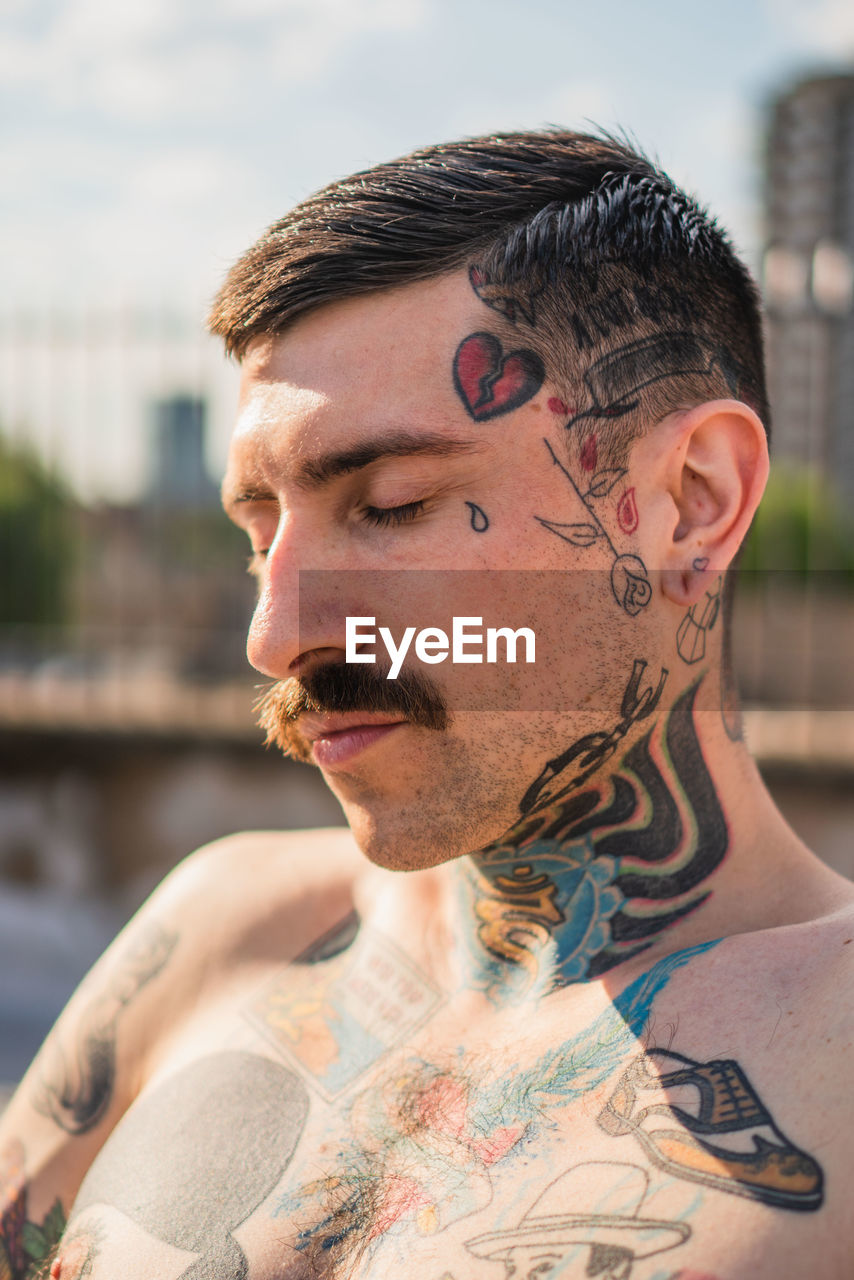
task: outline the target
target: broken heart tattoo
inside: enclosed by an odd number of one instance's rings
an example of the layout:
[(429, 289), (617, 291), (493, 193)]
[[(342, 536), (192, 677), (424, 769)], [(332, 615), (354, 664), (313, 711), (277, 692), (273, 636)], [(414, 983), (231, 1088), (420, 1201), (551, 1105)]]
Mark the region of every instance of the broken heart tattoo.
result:
[(490, 332), (476, 332), (466, 337), (460, 344), (455, 354), (453, 366), (454, 387), (473, 421), (483, 422), (516, 409), (533, 397), (545, 381), (545, 370), (542, 360), (533, 350), (523, 348), (504, 353), (501, 341)]

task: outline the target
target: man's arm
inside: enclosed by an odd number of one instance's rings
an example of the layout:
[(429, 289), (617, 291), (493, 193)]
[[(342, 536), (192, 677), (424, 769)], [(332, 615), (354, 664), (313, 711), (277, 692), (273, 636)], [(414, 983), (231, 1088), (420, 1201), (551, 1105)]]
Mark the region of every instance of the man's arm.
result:
[(166, 1064), (177, 1034), (186, 1035), (191, 1016), (203, 1019), (245, 968), (253, 975), (259, 965), (285, 962), (353, 909), (352, 883), (363, 862), (345, 828), (287, 833), (246, 833), (220, 840), (195, 852), (168, 876), (97, 963), (72, 998), (33, 1063), (0, 1122), (0, 1280), (31, 1280), (48, 1275), (50, 1260), (83, 1179), (113, 1129), (156, 1071)]
[(0, 1120), (0, 1279), (14, 1280), (46, 1274), (77, 1191), (93, 1159), (146, 1080), (153, 1048), (172, 1020), (175, 1003), (170, 976), (181, 948), (181, 935), (162, 893), (155, 895), (122, 932), (79, 987), (55, 1025)]

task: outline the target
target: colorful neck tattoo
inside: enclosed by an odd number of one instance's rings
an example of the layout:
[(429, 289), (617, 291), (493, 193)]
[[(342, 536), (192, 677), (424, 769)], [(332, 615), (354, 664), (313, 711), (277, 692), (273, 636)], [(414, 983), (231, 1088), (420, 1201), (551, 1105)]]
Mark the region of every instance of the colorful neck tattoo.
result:
[(496, 996), (536, 994), (597, 977), (649, 947), (659, 933), (699, 907), (709, 897), (708, 879), (724, 859), (729, 843), (728, 826), (698, 739), (693, 714), (699, 680), (678, 697), (670, 709), (626, 752), (612, 771), (540, 811), (523, 816), (503, 840), (459, 862), (459, 884), (464, 916), (472, 928), (466, 942), (477, 985)]

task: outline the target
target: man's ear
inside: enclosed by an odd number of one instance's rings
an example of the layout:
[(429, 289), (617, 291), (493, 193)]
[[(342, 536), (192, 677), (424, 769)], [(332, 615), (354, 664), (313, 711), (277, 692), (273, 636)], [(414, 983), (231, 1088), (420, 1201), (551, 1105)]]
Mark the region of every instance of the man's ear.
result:
[(710, 573), (722, 573), (728, 568), (747, 532), (765, 487), (769, 468), (767, 436), (759, 417), (747, 405), (735, 400), (715, 400), (669, 417), (649, 434), (661, 434), (654, 447), (654, 466), (658, 474), (660, 510), (665, 514), (664, 527), (659, 523), (657, 554), (662, 590), (666, 598), (682, 606), (690, 605), (701, 597)]

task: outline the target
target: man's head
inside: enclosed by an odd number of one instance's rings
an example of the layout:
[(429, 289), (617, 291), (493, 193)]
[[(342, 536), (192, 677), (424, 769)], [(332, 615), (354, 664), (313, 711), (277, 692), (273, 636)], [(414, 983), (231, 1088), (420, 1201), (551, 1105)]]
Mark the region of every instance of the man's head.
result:
[[(506, 831), (555, 745), (614, 727), (637, 662), (650, 665), (651, 684), (680, 657), (687, 669), (670, 683), (675, 696), (700, 658), (717, 656), (711, 633), (720, 583), (746, 530), (764, 480), (766, 406), (757, 297), (750, 278), (713, 222), (648, 162), (614, 140), (553, 132), (476, 140), (429, 149), (328, 187), (278, 223), (235, 265), (215, 305), (210, 325), (244, 363), (241, 411), (226, 482), (226, 499), (257, 550), (261, 593), (249, 640), (253, 664), (288, 685), (299, 745), (324, 767), (363, 842), (398, 864), (420, 865), (429, 843), (434, 861), (476, 847)], [(460, 569), (485, 572), (483, 590), (458, 611), (534, 628), (542, 640), (536, 674), (505, 667), (500, 676), (511, 689), (527, 682), (541, 700), (470, 702), (464, 687), (496, 688), (498, 672), (407, 663), (409, 710), (391, 694), (375, 707), (374, 722), (407, 719), (406, 735), (373, 732), (355, 745), (330, 729), (331, 712), (351, 713), (341, 727), (364, 722), (365, 689), (327, 671), (343, 662), (345, 615), (371, 615), (395, 631), (439, 623), (429, 610), (448, 607)], [(385, 593), (374, 575), (407, 574)], [(428, 720), (410, 712), (426, 691)], [(289, 722), (276, 701), (269, 722)], [(549, 687), (566, 695), (548, 707)]]
[(286, 331), (297, 318), (328, 303), (464, 269), (470, 273), (473, 289), (500, 322), (539, 354), (567, 403), (585, 405), (592, 395), (583, 375), (616, 347), (668, 331), (687, 332), (707, 347), (714, 376), (672, 374), (639, 395), (638, 413), (626, 412), (613, 421), (597, 419), (598, 435), (614, 453), (625, 458), (632, 435), (673, 408), (737, 392), (767, 425), (770, 417), (765, 384), (758, 294), (749, 274), (714, 221), (643, 156), (614, 138), (554, 131), (492, 136), (432, 147), (331, 184), (275, 223), (232, 269), (211, 310), (210, 325), (232, 354), (242, 357), (254, 338)]

